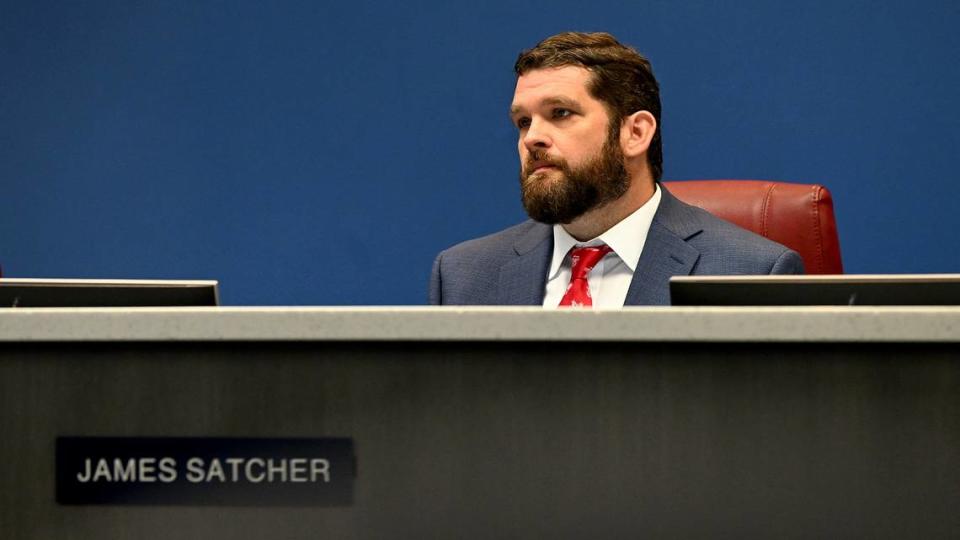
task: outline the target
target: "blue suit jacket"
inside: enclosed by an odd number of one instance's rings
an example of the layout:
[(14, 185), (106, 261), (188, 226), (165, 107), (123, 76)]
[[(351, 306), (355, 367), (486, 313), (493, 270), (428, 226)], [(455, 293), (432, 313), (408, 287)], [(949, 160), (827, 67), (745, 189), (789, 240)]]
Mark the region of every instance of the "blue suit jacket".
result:
[[(653, 220), (625, 301), (625, 305), (668, 305), (670, 301), (668, 283), (672, 275), (747, 275), (804, 273), (802, 260), (797, 253), (781, 245), (722, 220), (701, 209), (679, 201), (660, 185), (662, 199)], [(552, 257), (553, 235), (551, 226), (528, 220), (498, 233), (459, 244), (439, 254), (434, 262), (430, 286), (429, 301), (434, 305), (542, 305), (548, 266)]]

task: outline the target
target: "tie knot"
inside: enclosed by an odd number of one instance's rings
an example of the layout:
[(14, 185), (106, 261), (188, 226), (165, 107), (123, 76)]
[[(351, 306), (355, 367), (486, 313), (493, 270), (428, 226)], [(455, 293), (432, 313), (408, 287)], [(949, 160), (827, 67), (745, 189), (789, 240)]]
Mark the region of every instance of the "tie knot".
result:
[(571, 279), (585, 279), (587, 275), (602, 258), (613, 249), (606, 245), (592, 247), (581, 247), (572, 249), (571, 254), (572, 274)]

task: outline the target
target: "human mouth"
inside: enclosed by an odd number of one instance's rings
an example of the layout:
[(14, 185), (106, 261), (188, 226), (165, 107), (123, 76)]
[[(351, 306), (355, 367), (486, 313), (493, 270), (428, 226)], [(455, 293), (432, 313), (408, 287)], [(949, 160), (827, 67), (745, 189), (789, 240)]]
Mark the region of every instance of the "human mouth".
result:
[(549, 170), (559, 168), (556, 164), (546, 161), (536, 161), (531, 164), (527, 169), (531, 171), (530, 174), (534, 174), (548, 171)]

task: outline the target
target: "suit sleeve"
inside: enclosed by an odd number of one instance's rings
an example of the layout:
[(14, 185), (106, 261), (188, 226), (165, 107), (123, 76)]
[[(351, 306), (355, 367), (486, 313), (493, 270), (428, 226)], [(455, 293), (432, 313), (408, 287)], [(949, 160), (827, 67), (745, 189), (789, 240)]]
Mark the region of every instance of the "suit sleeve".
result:
[(442, 280), (440, 270), (443, 253), (440, 253), (436, 258), (433, 264), (429, 286), (428, 301), (430, 305), (442, 305)]
[(805, 274), (803, 261), (799, 254), (792, 250), (787, 249), (782, 253), (774, 263), (769, 273), (772, 274)]

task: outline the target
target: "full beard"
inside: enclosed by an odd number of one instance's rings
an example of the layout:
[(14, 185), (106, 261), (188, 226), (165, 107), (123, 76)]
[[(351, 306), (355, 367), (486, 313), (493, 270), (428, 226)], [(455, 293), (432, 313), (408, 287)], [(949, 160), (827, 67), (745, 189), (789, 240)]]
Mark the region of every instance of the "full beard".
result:
[[(552, 160), (542, 151), (533, 152), (529, 157), (525, 167), (521, 169), (520, 179), (522, 200), (526, 212), (533, 220), (547, 224), (568, 224), (589, 211), (603, 206), (623, 196), (629, 188), (630, 180), (624, 164), (624, 157), (620, 148), (618, 138), (610, 135), (598, 155), (579, 167), (573, 169), (562, 159)], [(546, 161), (557, 168), (537, 173), (527, 172), (535, 161)]]

